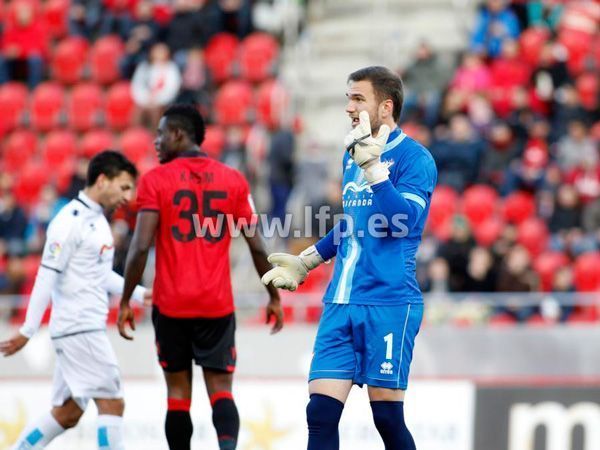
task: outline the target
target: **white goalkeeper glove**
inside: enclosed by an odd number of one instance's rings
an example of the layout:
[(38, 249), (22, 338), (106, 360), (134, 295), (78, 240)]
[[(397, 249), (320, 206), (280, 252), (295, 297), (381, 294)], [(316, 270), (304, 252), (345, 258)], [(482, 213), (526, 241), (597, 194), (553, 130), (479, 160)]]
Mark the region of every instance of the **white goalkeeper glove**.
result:
[(268, 256), (268, 261), (276, 266), (263, 275), (261, 280), (266, 286), (271, 282), (274, 287), (291, 291), (295, 291), (299, 285), (303, 283), (308, 274), (308, 272), (324, 262), (314, 245), (309, 247), (302, 252), (298, 256), (284, 253), (274, 253)]
[(381, 162), (380, 157), (387, 142), (390, 133), (390, 129), (386, 124), (380, 126), (377, 137), (373, 137), (371, 133), (371, 127), (368, 112), (362, 111), (359, 115), (359, 124), (345, 137), (344, 141), (346, 148), (350, 155), (359, 167), (363, 169), (365, 178), (370, 185), (379, 183), (388, 179), (389, 172), (386, 166)]

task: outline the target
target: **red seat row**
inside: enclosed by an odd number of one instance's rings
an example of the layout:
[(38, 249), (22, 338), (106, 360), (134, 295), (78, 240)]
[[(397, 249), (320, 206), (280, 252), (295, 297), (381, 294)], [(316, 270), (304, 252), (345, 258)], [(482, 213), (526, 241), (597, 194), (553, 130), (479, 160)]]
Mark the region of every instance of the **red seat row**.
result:
[(62, 85), (51, 81), (42, 83), (29, 95), (26, 87), (19, 83), (13, 82), (0, 85), (0, 135), (12, 130), (27, 122), (37, 131), (46, 132), (63, 125), (77, 131), (86, 131), (104, 123), (113, 129), (121, 130), (131, 126), (133, 122), (135, 106), (131, 96), (129, 83), (124, 81), (115, 83), (104, 93), (99, 85), (91, 83), (86, 83), (75, 85), (69, 94)]
[(255, 91), (250, 83), (240, 80), (233, 80), (224, 84), (216, 94), (214, 105), (216, 122), (225, 126), (234, 126), (257, 122), (271, 128), (280, 125), (289, 106), (290, 98), (288, 91), (278, 82), (274, 80), (266, 80)]
[(88, 75), (94, 82), (104, 85), (108, 85), (120, 79), (119, 63), (124, 53), (124, 44), (118, 36), (105, 36), (98, 39), (90, 48), (88, 41), (80, 37), (69, 37), (60, 41), (54, 50), (51, 61), (51, 71), (54, 79), (64, 84), (75, 84)]
[(214, 36), (208, 43), (205, 49), (205, 59), (214, 80), (218, 83), (222, 83), (238, 74), (247, 81), (255, 83), (263, 81), (274, 74), (276, 64), (279, 53), (279, 46), (276, 40), (270, 34), (258, 32), (250, 35), (240, 42), (236, 36), (228, 33), (220, 33)]
[[(118, 82), (109, 87), (105, 93), (100, 85), (93, 83), (76, 84), (68, 93), (61, 84), (51, 81), (42, 83), (29, 95), (25, 86), (19, 83), (11, 82), (0, 86), (0, 136), (26, 123), (30, 123), (36, 131), (47, 132), (58, 127), (65, 125), (74, 130), (82, 132), (105, 124), (114, 130), (124, 130), (133, 124), (135, 107), (130, 90), (130, 84), (125, 81)], [(268, 127), (275, 127), (279, 125), (289, 105), (290, 97), (286, 89), (277, 81), (269, 80), (264, 82), (255, 90), (248, 82), (236, 80), (225, 83), (216, 94), (215, 103), (215, 119), (220, 124), (226, 126), (247, 124), (255, 120)]]
[(44, 139), (39, 139), (37, 134), (28, 130), (16, 130), (3, 140), (0, 149), (0, 162), (3, 169), (12, 172), (17, 172), (37, 156), (41, 157), (41, 162), (50, 167), (56, 167), (79, 155), (90, 157), (107, 148), (120, 148), (133, 162), (139, 162), (147, 156), (152, 155), (153, 143), (153, 136), (147, 129), (139, 127), (133, 127), (126, 130), (116, 139), (111, 131), (104, 129), (90, 130), (79, 139), (74, 132), (64, 129), (53, 130), (46, 135)]

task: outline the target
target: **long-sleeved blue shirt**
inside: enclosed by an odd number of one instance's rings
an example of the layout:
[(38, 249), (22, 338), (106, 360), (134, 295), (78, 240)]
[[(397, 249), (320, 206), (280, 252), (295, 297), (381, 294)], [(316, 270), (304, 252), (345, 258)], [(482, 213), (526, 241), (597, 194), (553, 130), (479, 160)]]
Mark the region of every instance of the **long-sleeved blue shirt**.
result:
[(324, 237), (315, 246), (325, 261), (337, 255), (333, 276), (324, 297), (324, 302), (363, 304), (367, 305), (421, 303), (422, 297), (415, 275), (416, 267), (415, 257), (428, 213), (431, 198), (437, 179), (437, 171), (433, 158), (427, 149), (396, 128), (391, 133), (381, 158), (382, 162), (388, 165), (390, 173), (389, 180), (370, 187), (364, 177), (364, 173), (346, 153), (344, 157), (344, 173), (342, 183), (344, 218)]

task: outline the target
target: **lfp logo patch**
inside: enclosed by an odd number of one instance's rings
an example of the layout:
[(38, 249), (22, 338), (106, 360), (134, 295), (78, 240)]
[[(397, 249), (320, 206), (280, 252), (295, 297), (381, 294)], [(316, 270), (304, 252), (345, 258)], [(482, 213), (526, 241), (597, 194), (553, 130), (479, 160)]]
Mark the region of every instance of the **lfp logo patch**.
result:
[(52, 242), (51, 244), (50, 242), (48, 249), (50, 257), (54, 258), (58, 258), (62, 249), (61, 243), (57, 242)]

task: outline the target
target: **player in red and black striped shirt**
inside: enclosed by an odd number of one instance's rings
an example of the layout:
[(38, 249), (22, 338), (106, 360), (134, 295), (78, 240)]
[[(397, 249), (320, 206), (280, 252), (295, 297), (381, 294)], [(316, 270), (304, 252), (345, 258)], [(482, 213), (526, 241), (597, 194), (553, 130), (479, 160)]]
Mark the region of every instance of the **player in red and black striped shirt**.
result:
[[(153, 318), (159, 362), (163, 369), (168, 390), (168, 409), (165, 426), (166, 436), (171, 450), (190, 450), (192, 424), (189, 412), (191, 400), (192, 374), (192, 360), (202, 367), (207, 390), (213, 409), (213, 422), (219, 438), (220, 449), (235, 449), (239, 427), (239, 417), (231, 392), (233, 374), (236, 358), (234, 339), (235, 321), (230, 275), (229, 248), (231, 240), (230, 226), (253, 225), (256, 219), (247, 181), (241, 173), (205, 155), (199, 148), (204, 139), (205, 126), (202, 118), (194, 106), (174, 105), (165, 112), (159, 123), (155, 145), (161, 165), (142, 176), (138, 188), (138, 219), (126, 262), (125, 283), (118, 322), (120, 334), (125, 338), (132, 339), (125, 330), (125, 324), (135, 327), (129, 301), (133, 289), (141, 278), (152, 242), (156, 237), (156, 273), (153, 292)], [(259, 234), (252, 232), (252, 227), (239, 226), (251, 252), (257, 272), (261, 276), (271, 268)], [(272, 332), (278, 332), (284, 325), (278, 292), (270, 286), (267, 321), (274, 317)]]

